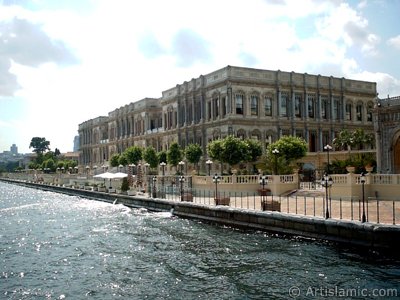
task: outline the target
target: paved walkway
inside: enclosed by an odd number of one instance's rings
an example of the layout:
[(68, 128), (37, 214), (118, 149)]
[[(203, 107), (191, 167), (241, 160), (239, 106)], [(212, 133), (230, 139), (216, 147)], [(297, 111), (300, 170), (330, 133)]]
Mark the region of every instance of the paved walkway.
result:
[[(313, 196), (307, 195), (293, 195), (286, 197), (281, 197), (271, 196), (263, 197), (269, 205), (274, 201), (280, 203), (280, 211), (283, 213), (297, 214), (325, 218), (326, 214), (325, 197), (323, 193), (313, 193)], [(387, 224), (400, 224), (400, 201), (365, 200), (365, 214), (368, 222)], [(363, 209), (362, 201), (354, 200), (337, 200), (333, 199), (329, 201), (329, 214), (331, 219), (337, 219), (361, 221)], [(262, 197), (258, 195), (237, 194), (230, 197), (230, 207), (255, 210), (262, 210), (261, 205)], [(215, 205), (214, 196), (213, 192), (206, 191), (200, 195), (193, 198), (193, 202), (206, 205)], [(180, 201), (180, 196), (167, 194), (166, 199)], [(227, 197), (228, 193), (223, 196)]]

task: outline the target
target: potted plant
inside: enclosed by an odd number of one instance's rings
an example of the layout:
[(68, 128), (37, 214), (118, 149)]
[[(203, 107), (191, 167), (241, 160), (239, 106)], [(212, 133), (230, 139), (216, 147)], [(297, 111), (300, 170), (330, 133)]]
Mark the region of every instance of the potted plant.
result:
[(98, 186), (98, 191), (101, 192), (106, 192), (106, 188), (104, 184), (105, 183), (101, 183), (99, 187)]
[(127, 177), (125, 177), (122, 179), (121, 188), (120, 186), (121, 192), (121, 193), (126, 194), (127, 194), (127, 192), (129, 189), (129, 183)]

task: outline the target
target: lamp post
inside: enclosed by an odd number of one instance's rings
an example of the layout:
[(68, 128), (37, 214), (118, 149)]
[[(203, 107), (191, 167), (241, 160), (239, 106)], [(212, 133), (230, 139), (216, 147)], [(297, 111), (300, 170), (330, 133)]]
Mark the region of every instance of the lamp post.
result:
[(329, 152), (333, 149), (332, 146), (331, 146), (328, 144), (324, 146), (324, 150), (327, 151), (327, 173), (329, 176), (330, 172), (330, 166), (329, 168), (330, 163), (329, 156)]
[(362, 202), (363, 206), (362, 221), (363, 223), (366, 222), (365, 207), (365, 183), (366, 181), (364, 173), (361, 173), (360, 178), (360, 182), (362, 185)]
[(152, 180), (153, 184), (153, 189), (152, 187), (153, 193), (152, 195), (154, 199), (156, 196), (156, 187), (155, 185), (157, 180), (156, 176), (153, 176)]
[(162, 189), (161, 193), (163, 199), (164, 197), (164, 184), (165, 168), (166, 164), (165, 162), (161, 162), (160, 165), (162, 169)]
[(265, 209), (265, 202), (266, 202), (264, 198), (265, 195), (266, 197), (265, 185), (266, 185), (268, 181), (267, 180), (267, 176), (264, 175), (260, 177), (259, 182), (261, 186), (262, 184), (261, 197), (261, 205), (263, 212)]
[(180, 176), (179, 178), (180, 186), (180, 196), (182, 202), (183, 200), (183, 184), (185, 180), (184, 176)]
[(88, 176), (89, 174), (90, 166), (89, 168), (88, 164), (85, 168), (86, 168), (86, 172)]
[(325, 218), (327, 218), (327, 220), (330, 216), (329, 210), (328, 195), (328, 188), (332, 186), (333, 185), (333, 181), (331, 177), (329, 177), (327, 173), (325, 173), (321, 183), (325, 188), (326, 197), (325, 198), (326, 210), (325, 214)]
[(147, 179), (147, 187), (148, 193), (150, 196), (151, 192), (151, 188), (150, 183), (151, 179), (149, 175), (149, 168), (150, 164), (146, 162), (144, 165), (145, 167), (145, 172)]
[(276, 173), (278, 173), (277, 168), (277, 159), (279, 154), (279, 150), (275, 148), (275, 149), (272, 150), (272, 154), (274, 155), (274, 162), (275, 162), (274, 166), (275, 170), (274, 169), (275, 175), (279, 175)]
[(180, 168), (180, 172), (182, 176), (183, 175), (183, 171), (185, 163), (184, 161), (180, 161), (178, 164)]
[(220, 175), (219, 177), (216, 173), (213, 177), (213, 183), (215, 183), (215, 200), (218, 201), (218, 191), (217, 187), (220, 180)]
[(206, 164), (208, 168), (208, 176), (210, 176), (211, 168), (211, 166), (213, 162), (209, 159), (206, 161)]
[(119, 168), (119, 172), (121, 172), (123, 167), (123, 165), (121, 164), (117, 167)]

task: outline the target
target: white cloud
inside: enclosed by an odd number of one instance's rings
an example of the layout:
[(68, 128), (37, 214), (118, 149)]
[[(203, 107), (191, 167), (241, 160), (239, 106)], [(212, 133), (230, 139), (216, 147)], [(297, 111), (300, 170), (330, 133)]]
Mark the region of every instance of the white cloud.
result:
[[(21, 41), (37, 44), (39, 49), (51, 49), (43, 59), (41, 51), (29, 53), (17, 44), (18, 52), (9, 51), (8, 57), (1, 60), (0, 54), (0, 88), (6, 89), (1, 82), (5, 82), (9, 94), (20, 88), (15, 95), (24, 98), (29, 112), (22, 117), (30, 126), (19, 130), (15, 134), (28, 145), (32, 136), (42, 136), (51, 141), (51, 146), (59, 148), (63, 151), (71, 150), (73, 137), (77, 133), (78, 125), (87, 120), (109, 112), (119, 107), (146, 97), (161, 97), (161, 92), (178, 84), (228, 65), (235, 65), (277, 70), (291, 71), (359, 78), (370, 81), (377, 80), (379, 91), (398, 92), (399, 81), (387, 73), (371, 73), (360, 69), (360, 59), (366, 62), (371, 54), (375, 54), (380, 37), (369, 29), (367, 18), (347, 4), (337, 1), (306, 0), (302, 1), (252, 0), (244, 5), (241, 1), (222, 0), (218, 1), (205, 0), (195, 4), (180, 0), (162, 1), (99, 0), (93, 3), (93, 10), (83, 15), (72, 10), (26, 10), (16, 6), (0, 7), (0, 22), (12, 23), (15, 17), (24, 21), (33, 33), (31, 38), (40, 37), (39, 42), (26, 39)], [(60, 57), (75, 57), (79, 63), (64, 66)], [(395, 47), (397, 39), (387, 42)]]
[(377, 88), (379, 95), (378, 97), (383, 98), (387, 97), (387, 95), (396, 96), (400, 95), (400, 80), (386, 73), (380, 72), (375, 72), (363, 71), (363, 72), (351, 74), (351, 78), (355, 78), (359, 80), (373, 81), (377, 83)]
[(390, 38), (387, 42), (388, 45), (392, 46), (397, 49), (400, 50), (400, 35), (398, 35), (398, 36)]

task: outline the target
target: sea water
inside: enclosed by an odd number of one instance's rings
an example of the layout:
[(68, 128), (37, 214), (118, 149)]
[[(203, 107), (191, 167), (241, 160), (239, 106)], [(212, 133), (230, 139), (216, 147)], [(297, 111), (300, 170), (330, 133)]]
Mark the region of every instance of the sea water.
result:
[(142, 209), (131, 209), (120, 204), (115, 205), (93, 200), (38, 190), (0, 182), (0, 299), (233, 299), (371, 299), (400, 297), (400, 261), (363, 248), (359, 249), (340, 248), (332, 244), (295, 237), (284, 237), (263, 232), (238, 230), (233, 228), (174, 217), (170, 212), (155, 213)]

